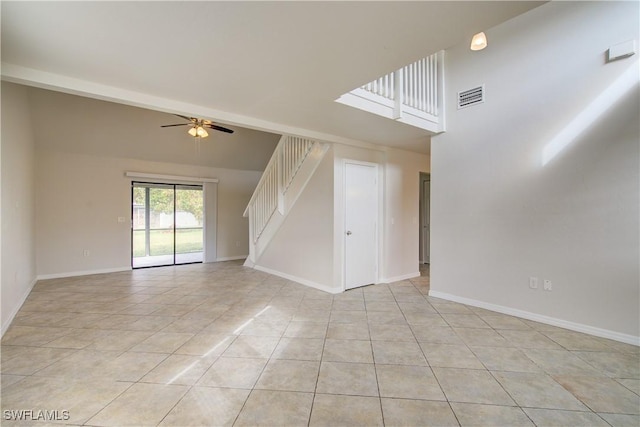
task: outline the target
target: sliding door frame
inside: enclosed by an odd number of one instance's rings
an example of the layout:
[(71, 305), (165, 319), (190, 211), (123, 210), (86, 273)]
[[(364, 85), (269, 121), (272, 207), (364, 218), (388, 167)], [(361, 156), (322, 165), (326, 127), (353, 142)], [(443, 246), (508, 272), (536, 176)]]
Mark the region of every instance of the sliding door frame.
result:
[[(204, 184), (184, 184), (153, 182), (136, 181), (132, 180), (131, 185), (130, 203), (131, 209), (131, 228), (130, 257), (132, 269), (139, 269), (194, 264), (205, 263), (205, 227), (207, 214), (204, 196)], [(150, 234), (151, 228), (150, 218), (151, 214), (150, 203), (150, 188), (164, 188), (173, 190), (173, 213), (172, 217), (173, 243), (172, 257), (173, 261), (171, 264), (164, 264), (144, 266), (133, 266), (134, 254), (134, 197), (134, 190), (136, 187), (145, 189), (145, 256), (150, 256), (151, 248)], [(203, 248), (201, 261), (187, 262), (176, 263), (177, 208), (177, 198), (176, 194), (179, 187), (192, 187), (201, 191), (203, 196), (203, 223), (202, 244)]]

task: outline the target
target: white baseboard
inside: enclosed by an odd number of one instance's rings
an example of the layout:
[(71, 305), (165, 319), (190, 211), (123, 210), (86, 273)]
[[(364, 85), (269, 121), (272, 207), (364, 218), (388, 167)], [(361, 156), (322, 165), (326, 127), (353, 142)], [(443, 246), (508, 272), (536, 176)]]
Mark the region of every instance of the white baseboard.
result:
[(118, 272), (131, 271), (132, 269), (129, 265), (128, 267), (124, 267), (105, 269), (91, 270), (70, 272), (38, 275), (36, 280), (43, 280), (59, 278), (63, 278), (81, 276), (99, 274), (111, 273)]
[(489, 303), (432, 290), (429, 290), (429, 296), (489, 310), (517, 317), (542, 323), (592, 335), (617, 341), (633, 345), (640, 346), (640, 337), (634, 336), (592, 326), (547, 316), (499, 305)]
[(342, 289), (331, 288), (321, 284), (305, 279), (285, 273), (268, 268), (258, 265), (254, 265), (253, 268), (260, 271), (264, 272), (283, 278), (323, 291), (328, 293), (335, 294), (341, 293)]
[(216, 260), (216, 262), (230, 261), (237, 260), (243, 260), (249, 257), (247, 256), (249, 255), (239, 255), (241, 256), (222, 257), (218, 257)]
[(387, 278), (382, 278), (380, 279), (380, 283), (391, 283), (404, 280), (415, 278), (420, 276), (420, 272), (416, 272), (410, 273), (404, 275)]
[(34, 278), (26, 291), (22, 296), (19, 301), (19, 302), (12, 311), (7, 321), (2, 323), (1, 331), (0, 332), (0, 336), (4, 336), (5, 332), (7, 331), (14, 319), (17, 314), (22, 307), (27, 298), (35, 285), (38, 279)]

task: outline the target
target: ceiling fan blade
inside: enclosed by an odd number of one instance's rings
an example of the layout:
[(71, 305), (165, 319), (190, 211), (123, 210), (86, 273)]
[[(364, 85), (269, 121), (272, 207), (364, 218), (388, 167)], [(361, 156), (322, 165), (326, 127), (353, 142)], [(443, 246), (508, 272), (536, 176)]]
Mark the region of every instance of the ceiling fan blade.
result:
[(165, 125), (161, 125), (161, 127), (167, 127), (182, 126), (191, 125), (191, 123), (182, 123), (180, 124), (175, 124)]
[(192, 118), (185, 116), (177, 114), (173, 114), (176, 116), (184, 119), (188, 121), (192, 122), (196, 119)]
[(235, 132), (234, 131), (230, 129), (219, 126), (218, 125), (210, 124), (211, 125), (206, 125), (206, 127), (223, 132), (231, 134)]

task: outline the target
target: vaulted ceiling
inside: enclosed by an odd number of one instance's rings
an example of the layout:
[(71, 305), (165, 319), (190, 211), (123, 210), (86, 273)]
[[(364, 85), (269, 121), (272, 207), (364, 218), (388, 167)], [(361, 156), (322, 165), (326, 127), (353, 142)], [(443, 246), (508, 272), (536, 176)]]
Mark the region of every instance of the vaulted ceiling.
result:
[(170, 112), (206, 117), (223, 123), (278, 133), (291, 133), (337, 141), (359, 141), (427, 152), (429, 137), (425, 131), (356, 110), (334, 102), (341, 94), (417, 59), (467, 40), (475, 33), (489, 28), (543, 3), (522, 1), (474, 2), (150, 2), (20, 2), (2, 1), (2, 73), (5, 80)]
[(33, 130), (37, 149), (97, 156), (117, 157), (151, 161), (243, 170), (264, 171), (281, 135), (233, 126), (234, 134), (213, 131), (209, 131), (209, 137), (197, 141), (187, 133), (189, 126), (162, 128), (162, 125), (186, 122), (180, 118), (166, 113), (36, 88), (29, 88), (29, 100)]

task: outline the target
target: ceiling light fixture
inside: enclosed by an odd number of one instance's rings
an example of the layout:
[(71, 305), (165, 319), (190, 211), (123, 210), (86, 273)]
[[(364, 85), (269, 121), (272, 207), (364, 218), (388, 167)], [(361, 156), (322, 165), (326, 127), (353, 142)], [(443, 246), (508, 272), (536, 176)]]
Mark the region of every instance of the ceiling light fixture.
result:
[(484, 32), (481, 32), (474, 35), (471, 42), (470, 49), (473, 51), (478, 51), (483, 49), (487, 47), (487, 40), (486, 36)]
[(162, 125), (163, 128), (181, 126), (190, 126), (187, 133), (196, 139), (205, 138), (209, 136), (207, 129), (211, 129), (219, 131), (230, 134), (234, 134), (233, 130), (220, 126), (207, 119), (202, 119), (193, 117), (189, 117), (180, 115), (175, 115), (187, 121), (186, 123), (181, 123)]
[(199, 126), (196, 131), (197, 135), (202, 138), (206, 138), (209, 135), (207, 131), (201, 126)]
[(208, 132), (202, 126), (198, 125), (195, 125), (189, 129), (188, 132), (190, 136), (196, 137), (205, 138), (209, 136)]

